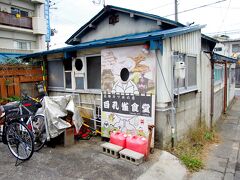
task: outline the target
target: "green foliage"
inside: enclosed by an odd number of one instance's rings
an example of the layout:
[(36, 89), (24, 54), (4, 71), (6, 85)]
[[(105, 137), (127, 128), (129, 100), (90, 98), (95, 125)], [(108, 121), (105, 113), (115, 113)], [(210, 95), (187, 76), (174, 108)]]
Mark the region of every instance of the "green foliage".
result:
[(214, 133), (209, 131), (207, 131), (206, 133), (205, 131), (204, 138), (204, 139), (208, 141), (212, 141), (214, 138)]
[(20, 101), (22, 99), (20, 97), (16, 96), (12, 96), (5, 99), (10, 102), (16, 101)]
[(187, 155), (182, 155), (181, 154), (180, 159), (186, 166), (190, 171), (198, 171), (203, 168), (203, 163), (201, 159), (194, 157), (190, 156), (186, 154)]
[(194, 129), (190, 129), (187, 135), (180, 141), (177, 144), (173, 149), (168, 148), (168, 150), (179, 158), (182, 162), (191, 172), (198, 171), (204, 167), (203, 158), (208, 145), (211, 143), (217, 142), (218, 140), (217, 136), (215, 131), (210, 131), (206, 126), (202, 125)]

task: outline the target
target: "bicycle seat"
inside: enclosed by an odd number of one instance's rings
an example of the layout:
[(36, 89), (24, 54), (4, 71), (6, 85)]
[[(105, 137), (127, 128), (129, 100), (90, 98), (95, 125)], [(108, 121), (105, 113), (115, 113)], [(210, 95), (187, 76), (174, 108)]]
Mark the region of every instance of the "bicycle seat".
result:
[(19, 103), (17, 102), (12, 102), (14, 103), (5, 104), (7, 105), (2, 105), (0, 109), (4, 110), (2, 111), (6, 113), (7, 113), (11, 111), (12, 110), (19, 108)]

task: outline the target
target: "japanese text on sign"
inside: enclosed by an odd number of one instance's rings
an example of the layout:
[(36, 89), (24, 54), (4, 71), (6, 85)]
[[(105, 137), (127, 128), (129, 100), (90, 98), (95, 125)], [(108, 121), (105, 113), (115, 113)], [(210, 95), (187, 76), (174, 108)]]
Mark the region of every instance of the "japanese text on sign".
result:
[(103, 99), (102, 103), (103, 111), (110, 112), (114, 112), (124, 114), (136, 115), (143, 116), (151, 117), (152, 105), (152, 96), (144, 95), (135, 95), (117, 94), (103, 94)]

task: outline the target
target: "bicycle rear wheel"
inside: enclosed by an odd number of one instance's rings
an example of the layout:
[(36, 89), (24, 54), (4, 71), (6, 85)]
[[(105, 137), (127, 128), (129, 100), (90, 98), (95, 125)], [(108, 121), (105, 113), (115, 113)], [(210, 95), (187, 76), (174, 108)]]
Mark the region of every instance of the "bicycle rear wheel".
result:
[(32, 129), (34, 136), (34, 149), (36, 152), (43, 148), (45, 143), (46, 143), (47, 137), (46, 133), (45, 120), (43, 115), (38, 115), (34, 116), (34, 117), (32, 121), (32, 127), (33, 125)]
[(6, 138), (8, 147), (10, 151), (17, 159), (25, 161), (26, 160), (30, 159), (34, 151), (34, 142), (32, 133), (31, 133), (27, 127), (24, 122), (14, 120), (10, 122), (9, 123), (6, 130)]

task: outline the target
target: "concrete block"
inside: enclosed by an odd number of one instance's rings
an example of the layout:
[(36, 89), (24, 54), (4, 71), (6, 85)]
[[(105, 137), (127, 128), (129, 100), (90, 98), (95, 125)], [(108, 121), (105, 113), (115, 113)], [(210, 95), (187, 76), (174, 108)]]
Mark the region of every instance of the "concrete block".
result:
[(120, 159), (122, 159), (126, 161), (130, 162), (136, 165), (137, 165), (141, 164), (144, 160), (144, 154), (139, 153), (131, 150), (129, 149), (125, 149), (119, 152), (120, 154)]
[(65, 129), (64, 134), (64, 146), (66, 146), (73, 145), (75, 141), (74, 138), (74, 128), (72, 127)]
[(110, 156), (114, 158), (119, 158), (120, 154), (119, 156), (119, 152), (123, 149), (123, 147), (110, 143), (106, 142), (106, 143), (101, 144), (102, 150), (103, 153)]

